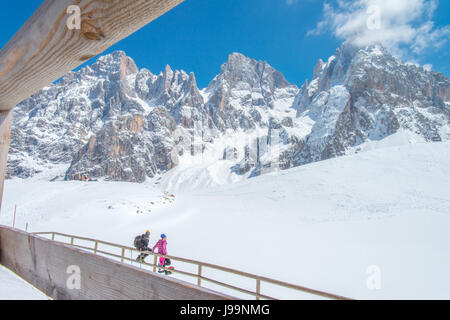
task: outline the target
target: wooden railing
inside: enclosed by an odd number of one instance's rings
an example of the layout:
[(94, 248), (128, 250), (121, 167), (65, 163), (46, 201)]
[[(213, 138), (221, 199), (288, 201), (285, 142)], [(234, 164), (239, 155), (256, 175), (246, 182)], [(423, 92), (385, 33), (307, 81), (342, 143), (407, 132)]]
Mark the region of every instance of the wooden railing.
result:
[[(157, 268), (176, 273), (196, 279), (196, 284), (202, 287), (202, 281), (209, 282), (219, 286), (252, 296), (258, 300), (262, 299), (273, 300), (277, 299), (262, 293), (261, 288), (261, 283), (267, 283), (281, 287), (294, 290), (329, 299), (346, 300), (350, 300), (349, 298), (338, 295), (325, 292), (273, 279), (212, 264), (169, 255), (165, 255), (154, 253), (150, 251), (140, 251), (134, 248), (100, 240), (90, 238), (71, 235), (57, 232), (37, 232), (33, 235), (44, 235), (51, 236), (52, 240), (86, 250), (91, 251), (95, 254), (102, 254), (119, 259), (122, 262), (138, 262), (131, 258), (127, 257), (126, 252), (128, 251), (132, 257), (132, 252), (148, 254), (153, 257), (153, 263), (141, 262), (142, 265), (153, 267), (153, 273)], [(252, 291), (219, 281), (205, 276), (204, 273), (205, 268), (208, 268), (254, 280), (255, 282), (255, 291)], [(158, 265), (157, 262), (158, 257), (170, 258), (173, 261), (178, 261), (197, 266), (197, 273), (193, 273), (176, 269), (172, 270)], [(98, 249), (100, 244), (120, 249), (121, 254), (114, 253)], [(75, 240), (87, 241), (93, 243), (93, 247), (77, 244), (76, 245)], [(60, 240), (56, 240), (56, 236), (62, 237), (71, 241), (68, 243)]]

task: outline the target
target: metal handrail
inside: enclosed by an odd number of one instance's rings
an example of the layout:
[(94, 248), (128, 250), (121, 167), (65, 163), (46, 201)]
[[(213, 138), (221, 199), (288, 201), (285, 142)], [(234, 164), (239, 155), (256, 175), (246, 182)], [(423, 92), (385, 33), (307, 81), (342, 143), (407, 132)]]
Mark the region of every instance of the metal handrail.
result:
[[(156, 272), (156, 268), (160, 268), (172, 272), (195, 278), (197, 279), (197, 285), (201, 287), (201, 281), (205, 281), (253, 296), (258, 300), (260, 299), (277, 300), (274, 298), (261, 293), (261, 283), (264, 282), (286, 288), (295, 290), (330, 299), (345, 300), (351, 300), (350, 298), (305, 287), (241, 271), (209, 263), (169, 255), (165, 255), (148, 251), (141, 251), (135, 248), (96, 239), (55, 232), (35, 232), (34, 235), (51, 235), (52, 240), (62, 244), (66, 244), (86, 250), (94, 251), (94, 254), (103, 254), (118, 258), (123, 262), (127, 261), (136, 262), (136, 261), (125, 256), (125, 251), (128, 250), (132, 253), (133, 251), (154, 256), (154, 263), (140, 262), (140, 264), (152, 267), (154, 272)], [(256, 282), (256, 289), (254, 292), (228, 284), (203, 276), (202, 272), (204, 268), (209, 268), (255, 280)], [(197, 265), (198, 269), (197, 274), (175, 269), (174, 270), (157, 265), (157, 257), (168, 258), (172, 260)], [(122, 250), (120, 255), (98, 249), (99, 244), (115, 247)], [(94, 242), (94, 248), (78, 245), (73, 242), (76, 240)], [(55, 240), (55, 236), (70, 238), (70, 243)]]

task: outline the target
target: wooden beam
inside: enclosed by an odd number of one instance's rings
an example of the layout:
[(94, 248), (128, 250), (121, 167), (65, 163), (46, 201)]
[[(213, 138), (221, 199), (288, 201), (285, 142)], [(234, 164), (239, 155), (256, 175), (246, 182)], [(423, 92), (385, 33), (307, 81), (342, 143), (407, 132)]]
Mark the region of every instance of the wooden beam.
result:
[[(101, 53), (114, 44), (138, 30), (185, 0), (46, 0), (0, 52), (0, 110), (9, 110), (22, 101), (83, 63), (87, 60)], [(74, 5), (80, 9), (80, 29), (69, 29), (67, 24), (68, 20), (77, 16), (77, 12), (68, 13), (68, 8)], [(68, 24), (72, 27), (77, 24)]]
[(0, 213), (2, 206), (2, 200), (6, 167), (8, 153), (10, 140), (10, 136), (13, 114), (13, 110), (7, 111), (0, 111)]

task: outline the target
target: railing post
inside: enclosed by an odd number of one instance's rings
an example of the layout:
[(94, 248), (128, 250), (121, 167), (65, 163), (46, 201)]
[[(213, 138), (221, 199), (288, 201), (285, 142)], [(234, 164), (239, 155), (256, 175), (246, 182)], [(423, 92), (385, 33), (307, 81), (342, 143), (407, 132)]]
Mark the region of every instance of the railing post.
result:
[(55, 234), (53, 231), (52, 236), (52, 241), (56, 240), (55, 239)]
[(94, 254), (97, 254), (98, 246), (98, 241), (96, 241), (95, 244), (94, 250)]
[(74, 237), (71, 237), (71, 245), (75, 244), (74, 243)]
[(154, 255), (154, 260), (153, 265), (154, 263), (153, 272), (156, 272), (157, 259), (157, 255)]
[(260, 279), (256, 279), (256, 291), (257, 297), (256, 295), (256, 300), (260, 300), (260, 296), (259, 296), (261, 292), (260, 293), (261, 289), (261, 283)]
[(202, 270), (202, 266), (200, 263), (198, 266), (198, 272), (197, 285), (200, 286), (201, 286), (201, 282)]
[(125, 250), (125, 248), (122, 248), (122, 253), (121, 258), (122, 256), (121, 260), (122, 264), (124, 262)]

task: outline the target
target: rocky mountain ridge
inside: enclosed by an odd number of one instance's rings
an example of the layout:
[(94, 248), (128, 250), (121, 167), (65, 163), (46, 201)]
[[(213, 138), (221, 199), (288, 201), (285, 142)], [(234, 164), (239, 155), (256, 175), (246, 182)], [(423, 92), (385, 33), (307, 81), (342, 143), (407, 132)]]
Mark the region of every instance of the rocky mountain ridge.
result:
[[(111, 180), (139, 182), (171, 170), (187, 157), (212, 155), (219, 161), (227, 161), (230, 174), (253, 176), (277, 169), (284, 169), (353, 152), (366, 142), (381, 140), (403, 129), (430, 142), (450, 139), (450, 80), (441, 74), (403, 63), (392, 56), (380, 45), (358, 48), (344, 43), (327, 62), (318, 61), (311, 82), (307, 81), (300, 89), (286, 80), (282, 74), (265, 62), (251, 59), (237, 53), (231, 54), (219, 73), (204, 90), (199, 90), (194, 74), (172, 69), (168, 66), (158, 75), (137, 67), (133, 60), (120, 51), (101, 57), (92, 65), (66, 75), (61, 80), (24, 101), (15, 110), (10, 154), (6, 176), (26, 178), (56, 166), (67, 167), (63, 175), (71, 176), (81, 173), (96, 178)], [(241, 134), (249, 140), (236, 139)]]

